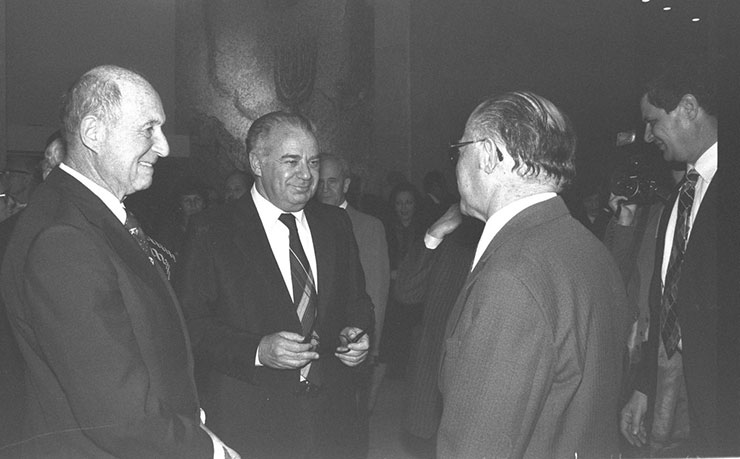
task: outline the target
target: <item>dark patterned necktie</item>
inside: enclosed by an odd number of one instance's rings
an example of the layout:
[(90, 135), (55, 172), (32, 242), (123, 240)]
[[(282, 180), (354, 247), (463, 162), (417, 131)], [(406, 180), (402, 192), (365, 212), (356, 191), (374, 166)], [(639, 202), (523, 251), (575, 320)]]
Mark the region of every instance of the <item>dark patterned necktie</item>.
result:
[(309, 264), (298, 234), (295, 218), (292, 214), (286, 213), (280, 215), (279, 219), (289, 230), (290, 263), (293, 288), (293, 297), (299, 319), (300, 318), (304, 337), (308, 337), (312, 334), (316, 315), (316, 310), (317, 296), (314, 281), (311, 272), (311, 268)]
[(124, 226), (140, 247), (152, 265), (154, 265), (154, 259), (152, 256), (151, 249), (147, 237), (135, 216), (126, 209), (126, 219)]
[(690, 228), (689, 220), (693, 203), (696, 184), (700, 175), (692, 168), (686, 175), (679, 190), (676, 224), (668, 266), (665, 277), (664, 288), (661, 300), (661, 312), (660, 316), (661, 326), (661, 333), (667, 356), (670, 359), (677, 349), (681, 337), (676, 308), (678, 285)]

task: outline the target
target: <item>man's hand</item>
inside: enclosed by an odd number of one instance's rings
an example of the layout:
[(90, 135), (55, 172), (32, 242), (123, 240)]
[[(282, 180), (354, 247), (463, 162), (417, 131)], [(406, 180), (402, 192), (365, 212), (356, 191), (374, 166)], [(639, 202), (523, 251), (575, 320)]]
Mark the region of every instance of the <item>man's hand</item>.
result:
[(646, 429), (644, 425), (644, 421), (647, 410), (647, 396), (639, 391), (634, 391), (631, 398), (621, 411), (620, 426), (620, 430), (629, 443), (636, 447), (641, 447), (646, 444), (647, 438)]
[(312, 351), (313, 344), (309, 343), (303, 343), (303, 336), (291, 332), (283, 331), (270, 335), (264, 336), (261, 340), (258, 349), (258, 356), (261, 363), (266, 366), (277, 369), (298, 369), (304, 366), (311, 361), (319, 358), (319, 353)]
[[(367, 358), (369, 346), (369, 337), (362, 329), (354, 327), (345, 327), (340, 334), (340, 341), (344, 344), (344, 342), (349, 342), (346, 345), (341, 345), (336, 349), (335, 356), (346, 365), (352, 367), (359, 365)], [(362, 335), (357, 342), (353, 342), (359, 335)]]
[(455, 230), (462, 222), (462, 216), (459, 203), (457, 203), (450, 206), (446, 212), (437, 220), (434, 222), (428, 230), (429, 235), (433, 236), (434, 238), (441, 239)]
[(637, 208), (637, 204), (625, 204), (627, 198), (623, 196), (617, 196), (612, 193), (611, 192), (608, 204), (617, 219), (617, 223), (622, 226), (632, 226)]

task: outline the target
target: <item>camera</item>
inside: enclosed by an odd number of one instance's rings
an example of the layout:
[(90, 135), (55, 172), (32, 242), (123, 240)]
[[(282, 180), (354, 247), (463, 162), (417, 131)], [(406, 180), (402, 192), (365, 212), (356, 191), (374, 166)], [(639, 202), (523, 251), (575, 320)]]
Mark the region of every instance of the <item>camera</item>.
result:
[(627, 197), (626, 204), (651, 204), (660, 200), (666, 202), (670, 194), (670, 189), (658, 181), (654, 161), (650, 162), (650, 156), (643, 153), (634, 153), (635, 150), (626, 147), (632, 147), (636, 137), (635, 130), (617, 133), (617, 148), (633, 152), (628, 158), (626, 167), (614, 176), (611, 181), (610, 190), (614, 195)]

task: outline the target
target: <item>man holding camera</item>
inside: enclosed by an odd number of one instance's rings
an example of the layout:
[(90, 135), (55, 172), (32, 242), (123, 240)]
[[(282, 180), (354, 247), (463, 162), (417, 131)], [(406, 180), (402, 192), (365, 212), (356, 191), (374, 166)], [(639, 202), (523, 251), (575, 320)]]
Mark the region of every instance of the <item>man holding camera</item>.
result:
[[(717, 294), (717, 179), (717, 120), (714, 89), (709, 68), (693, 61), (671, 64), (649, 83), (641, 100), (642, 115), (646, 125), (644, 141), (659, 146), (665, 160), (686, 163), (686, 174), (661, 216), (657, 234), (655, 263), (649, 295), (650, 317), (647, 345), (637, 372), (633, 395), (621, 412), (620, 429), (632, 446), (650, 446), (651, 454), (675, 456), (696, 455), (731, 455), (738, 452), (737, 427), (737, 389), (730, 384), (729, 370), (734, 368), (733, 338), (722, 324), (727, 311), (719, 304)], [(630, 226), (635, 205), (622, 205), (619, 222)]]

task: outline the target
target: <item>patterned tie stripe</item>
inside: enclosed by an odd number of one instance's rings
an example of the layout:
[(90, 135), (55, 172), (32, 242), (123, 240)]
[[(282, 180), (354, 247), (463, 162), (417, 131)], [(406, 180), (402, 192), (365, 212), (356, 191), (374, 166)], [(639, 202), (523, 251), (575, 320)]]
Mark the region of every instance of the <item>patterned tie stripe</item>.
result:
[(665, 279), (663, 294), (661, 300), (661, 335), (665, 348), (667, 357), (671, 358), (677, 349), (681, 337), (679, 325), (677, 319), (676, 303), (679, 280), (690, 228), (689, 221), (694, 198), (696, 184), (700, 175), (693, 169), (686, 174), (679, 191), (677, 218), (672, 247)]
[[(318, 339), (318, 335), (314, 329), (317, 312), (317, 294), (310, 266), (298, 234), (295, 218), (291, 213), (281, 214), (279, 219), (289, 230), (290, 261), (294, 303), (296, 307), (296, 311), (301, 323), (303, 335), (306, 339), (314, 338)], [(316, 385), (320, 384), (319, 362), (313, 362), (302, 369), (301, 373), (307, 380)]]
[(293, 287), (293, 296), (296, 307), (297, 313), (301, 321), (304, 336), (308, 336), (312, 333), (316, 315), (316, 304), (317, 296), (310, 266), (299, 238), (296, 225), (295, 218), (292, 214), (282, 214), (279, 219), (289, 229), (290, 257), (291, 274)]
[(124, 226), (131, 235), (136, 241), (153, 266), (154, 264), (154, 259), (151, 253), (151, 249), (146, 235), (140, 226), (138, 221), (134, 215), (127, 210), (126, 213), (126, 219)]

